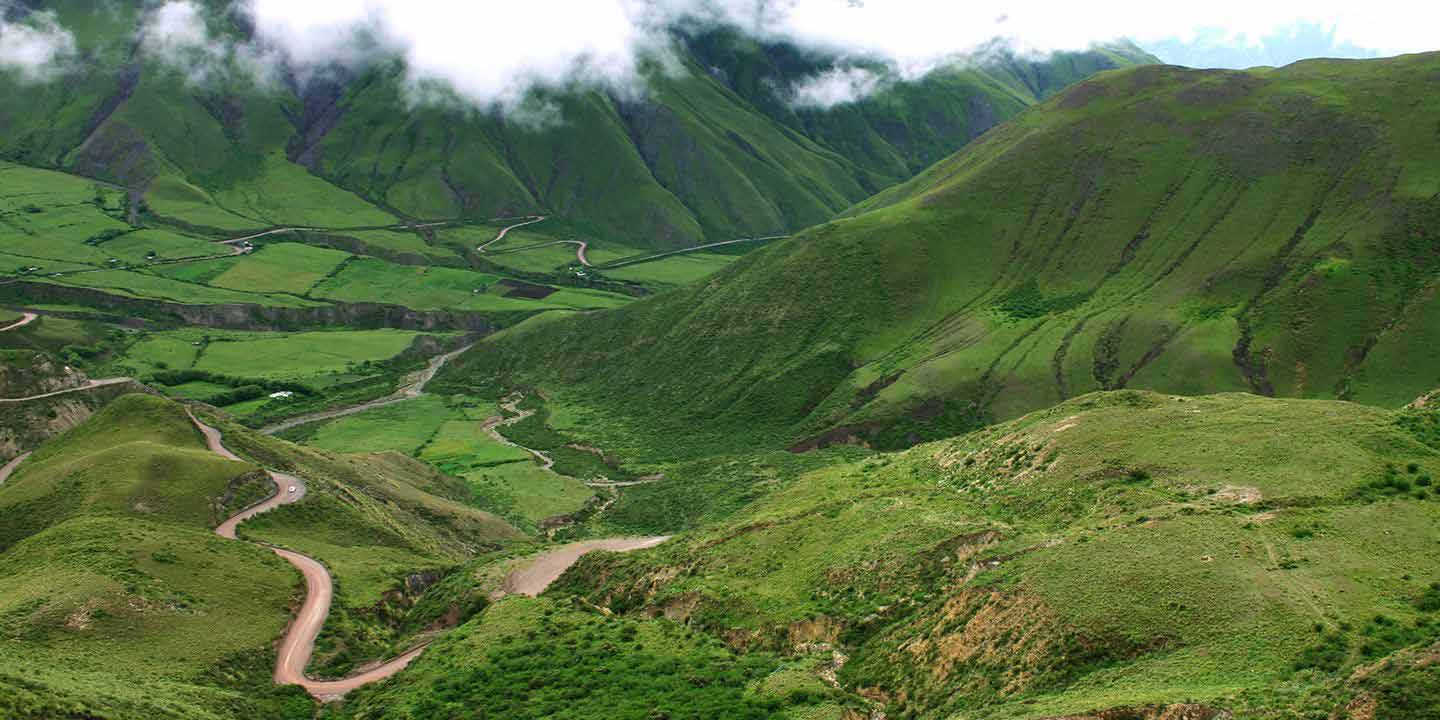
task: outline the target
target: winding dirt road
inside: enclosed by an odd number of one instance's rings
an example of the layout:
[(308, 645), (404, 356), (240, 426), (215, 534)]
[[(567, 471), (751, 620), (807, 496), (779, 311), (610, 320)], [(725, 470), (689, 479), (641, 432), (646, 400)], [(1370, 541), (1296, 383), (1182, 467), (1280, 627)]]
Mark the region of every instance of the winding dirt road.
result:
[(22, 318), (6, 327), (0, 328), (0, 332), (12, 331), (26, 326), (35, 321), (39, 317), (36, 313), (22, 312)]
[(429, 383), (446, 363), (470, 349), (474, 345), (468, 345), (457, 350), (431, 358), (426, 368), (415, 374), (410, 383), (388, 396), (357, 405), (302, 415), (260, 429), (261, 434), (272, 435), (302, 425), (348, 416), (376, 409), (419, 397)]
[(8, 479), (29, 456), (32, 453), (27, 452), (19, 455), (0, 468), (0, 485), (3, 485)]
[[(257, 542), (289, 562), (301, 572), (306, 584), (306, 594), (302, 606), (281, 640), (273, 676), (276, 684), (300, 686), (321, 702), (338, 701), (352, 690), (394, 676), (422, 654), (426, 646), (422, 644), (397, 657), (377, 664), (352, 676), (336, 681), (311, 680), (304, 672), (314, 653), (315, 641), (324, 626), (333, 601), (334, 585), (332, 577), (322, 563), (303, 554)], [(584, 541), (565, 545), (527, 560), (506, 576), (504, 594), (535, 596), (541, 593), (584, 555), (596, 551), (626, 552), (653, 547), (667, 541), (670, 536), (641, 538), (618, 538)], [(275, 495), (240, 512), (221, 523), (214, 531), (222, 538), (237, 540), (239, 524), (283, 505), (299, 502), (306, 496), (306, 485), (300, 477), (267, 470), (276, 488)], [(239, 461), (239, 457), (224, 446), (220, 431), (201, 422), (187, 409), (190, 419), (204, 436), (208, 449), (222, 457)], [(24, 460), (23, 455), (6, 467), (7, 472)]]
[(482, 422), (482, 429), (494, 440), (503, 445), (523, 450), (535, 457), (541, 464), (543, 470), (553, 471), (554, 461), (547, 453), (521, 445), (510, 440), (498, 431), (499, 427), (513, 425), (535, 414), (535, 410), (520, 410), (517, 405), (525, 399), (523, 395), (516, 393), (498, 403), (502, 409), (514, 415), (510, 417), (494, 416)]
[[(304, 674), (313, 654), (315, 641), (323, 628), (333, 600), (334, 584), (328, 570), (318, 561), (306, 555), (261, 543), (254, 543), (269, 549), (299, 569), (305, 581), (306, 592), (303, 604), (281, 641), (273, 676), (276, 684), (300, 686), (321, 701), (335, 700), (364, 685), (387, 678), (402, 670), (422, 652), (422, 646), (358, 674), (338, 681), (314, 681)], [(268, 499), (249, 507), (220, 524), (214, 531), (219, 537), (236, 540), (239, 525), (249, 519), (284, 505), (300, 502), (306, 496), (306, 485), (300, 477), (267, 470), (276, 488), (276, 493)], [(239, 461), (239, 457), (223, 445), (222, 435), (218, 430), (203, 423), (187, 410), (192, 421), (204, 436), (209, 449), (222, 457)]]
[(91, 390), (96, 388), (130, 382), (134, 382), (133, 378), (122, 377), (104, 379), (90, 380), (85, 384), (77, 387), (21, 398), (0, 398), (0, 404), (19, 403)]
[(516, 254), (532, 250), (559, 245), (575, 245), (577, 261), (585, 267), (594, 267), (587, 258), (588, 242), (575, 240), (557, 240), (498, 251), (489, 254), (494, 255)]
[(638, 538), (617, 538), (582, 541), (568, 544), (538, 556), (522, 567), (511, 572), (505, 580), (504, 587), (506, 593), (533, 597), (538, 596), (583, 556), (594, 551), (627, 552), (655, 547), (669, 540), (670, 535)]
[(547, 219), (547, 216), (528, 216), (527, 221), (512, 225), (501, 229), (495, 238), (478, 246), (476, 250), (481, 253), (485, 252), (488, 247), (503, 240), (507, 236), (510, 231), (526, 226), (538, 223)]

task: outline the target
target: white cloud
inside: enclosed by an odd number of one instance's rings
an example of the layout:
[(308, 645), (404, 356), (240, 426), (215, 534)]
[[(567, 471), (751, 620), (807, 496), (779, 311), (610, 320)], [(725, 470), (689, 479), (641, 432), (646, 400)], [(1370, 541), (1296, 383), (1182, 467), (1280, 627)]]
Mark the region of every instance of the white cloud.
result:
[(192, 0), (169, 0), (149, 11), (140, 33), (141, 45), (146, 52), (167, 62), (171, 67), (180, 71), (193, 83), (200, 84), (238, 72), (245, 78), (267, 85), (273, 83), (279, 70), (279, 58), (272, 49), (262, 44), (245, 42), (210, 31), (204, 8)]
[[(684, 17), (731, 23), (760, 38), (789, 41), (848, 57), (883, 62), (903, 78), (913, 78), (1000, 40), (1023, 53), (1075, 50), (1125, 37), (1144, 43), (1189, 42), (1203, 36), (1246, 45), (1302, 22), (1320, 27), (1341, 43), (1384, 54), (1440, 47), (1440, 4), (1398, 0), (1320, 0), (1268, 2), (1217, 0), (1201, 3), (1156, 3), (1151, 0), (1115, 0), (1086, 3), (1022, 0), (985, 3), (957, 0), (467, 0), (240, 0), (240, 7), (253, 18), (256, 43), (247, 50), (223, 43), (221, 54), (235, 52), (256, 66), (265, 66), (273, 50), (300, 68), (360, 62), (381, 50), (403, 59), (414, 89), (442, 87), (480, 105), (513, 109), (525, 106), (530, 88), (578, 85), (624, 90), (642, 87), (639, 76), (647, 61), (666, 58), (665, 26)], [(203, 33), (203, 18), (191, 0), (172, 0), (154, 14), (150, 30), (156, 51), (169, 56), (216, 57), (213, 43)], [(810, 79), (795, 91), (797, 101), (820, 105), (849, 101), (884, 84), (842, 62), (842, 69)]]
[[(41, 81), (49, 79), (63, 68), (64, 64), (74, 57), (76, 49), (75, 39), (69, 31), (59, 26), (53, 13), (32, 13), (21, 21), (13, 22), (0, 21), (0, 69), (13, 71), (28, 81)], [(5, 3), (0, 3), (0, 18), (8, 8)]]
[(869, 96), (881, 88), (886, 82), (886, 76), (869, 69), (857, 67), (838, 67), (826, 72), (801, 80), (792, 90), (791, 104), (798, 107), (828, 109), (838, 105), (855, 102)]

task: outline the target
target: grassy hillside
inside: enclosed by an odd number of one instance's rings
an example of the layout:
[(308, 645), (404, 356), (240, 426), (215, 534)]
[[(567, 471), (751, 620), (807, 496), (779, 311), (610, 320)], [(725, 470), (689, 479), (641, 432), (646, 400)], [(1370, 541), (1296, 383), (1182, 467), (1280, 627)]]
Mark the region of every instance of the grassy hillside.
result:
[(1360, 697), (1376, 706), (1374, 718), (1426, 718), (1440, 692), (1427, 665), (1440, 638), (1440, 567), (1432, 548), (1440, 541), (1440, 458), (1434, 409), (1394, 412), (1334, 401), (1273, 400), (1240, 393), (1193, 398), (1125, 391), (1088, 395), (974, 434), (807, 473), (715, 527), (688, 534), (644, 556), (589, 556), (553, 590), (627, 616), (663, 615), (749, 651), (839, 652), (838, 680), (847, 690), (884, 705), (887, 718), (1043, 718), (1114, 708), (1198, 704), (1263, 718), (1325, 718)]
[[(272, 643), (288, 624), (298, 576), (291, 567), (260, 547), (216, 538), (210, 530), (224, 518), (271, 492), (270, 480), (255, 465), (224, 460), (209, 451), (180, 406), (158, 398), (130, 394), (110, 404), (80, 426), (39, 448), (0, 489), (0, 649), (0, 715), (49, 718), (62, 711), (100, 718), (182, 717), (186, 718), (309, 717), (314, 708), (303, 692), (271, 686)], [(462, 496), (456, 483), (413, 461), (393, 455), (359, 459), (318, 453), (224, 424), (228, 444), (251, 460), (299, 474), (309, 482), (306, 500), (245, 524), (242, 533), (305, 552), (324, 561), (336, 579), (336, 604), (318, 649), (314, 670), (342, 674), (406, 641), (404, 591), (418, 586), (413, 576), (437, 577), (484, 552), (523, 537), (506, 523), (453, 498)]]
[[(553, 122), (508, 118), (453, 102), (414, 106), (398, 64), (381, 62), (353, 74), (325, 74), (309, 82), (263, 86), (235, 68), (174, 68), (143, 55), (133, 36), (142, 14), (134, 0), (105, 7), (71, 0), (24, 4), (55, 10), (61, 24), (74, 30), (84, 59), (52, 81), (36, 84), (15, 76), (0, 76), (0, 87), (15, 101), (0, 111), (0, 158), (103, 179), (127, 188), (133, 209), (198, 227), (231, 231), (285, 224), (355, 227), (392, 224), (397, 216), (485, 218), (544, 210), (584, 222), (593, 235), (636, 248), (673, 247), (797, 229), (822, 221), (881, 187), (905, 178), (930, 154), (943, 153), (1049, 91), (1044, 82), (1071, 82), (1101, 68), (1154, 60), (1140, 53), (1100, 51), (1040, 64), (998, 68), (993, 81), (967, 80), (952, 96), (984, 95), (976, 105), (957, 99), (930, 105), (928, 88), (884, 99), (885, 111), (857, 124), (822, 112), (801, 123), (777, 109), (756, 107), (761, 98), (713, 77), (710, 51), (678, 42), (679, 58), (671, 72), (654, 72), (647, 98), (623, 99), (591, 91), (538, 99), (560, 111)], [(905, 135), (924, 138), (905, 163), (874, 156), (903, 141), (872, 130), (894, 117), (904, 117)], [(223, 3), (210, 3), (210, 30), (240, 40), (250, 31), (233, 14), (213, 10)], [(762, 47), (731, 47), (727, 54), (739, 63), (772, 67)], [(785, 69), (806, 73), (824, 71), (836, 60), (812, 57), (806, 65)], [(970, 130), (964, 137), (949, 131), (957, 121)]]
[(1440, 381), (1440, 367), (1420, 351), (1435, 326), (1440, 173), (1435, 95), (1417, 92), (1440, 73), (1440, 56), (1430, 54), (1375, 61), (1309, 61), (1282, 69), (1235, 72), (1148, 67), (1112, 72), (1069, 89), (906, 183), (864, 202), (846, 217), (748, 255), (706, 282), (612, 312), (523, 325), (482, 344), (446, 376), (456, 385), (533, 384), (655, 438), (707, 435), (712, 444), (815, 444), (851, 440), (893, 447), (949, 435), (1098, 389), (1147, 388), (1180, 393), (1246, 390), (1265, 395), (1349, 399), (1396, 408)]

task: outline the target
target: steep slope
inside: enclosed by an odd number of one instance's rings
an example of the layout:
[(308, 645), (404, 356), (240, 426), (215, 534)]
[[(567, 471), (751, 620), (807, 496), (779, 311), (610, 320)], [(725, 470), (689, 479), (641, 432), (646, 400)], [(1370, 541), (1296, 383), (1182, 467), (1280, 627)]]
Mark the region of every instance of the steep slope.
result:
[(810, 473), (786, 484), (721, 526), (685, 535), (646, 555), (586, 557), (552, 592), (577, 594), (588, 604), (630, 617), (665, 616), (745, 650), (809, 654), (816, 669), (898, 718), (1219, 717), (1427, 719), (1440, 695), (1433, 668), (1440, 631), (1440, 565), (1431, 549), (1440, 538), (1440, 489), (1431, 478), (1440, 466), (1435, 410), (1382, 411), (1344, 402), (1278, 400), (1237, 393), (1193, 398), (1123, 391), (1088, 395), (974, 434)]
[[(965, 81), (936, 79), (935, 87), (955, 85), (944, 100), (931, 100), (930, 84), (887, 96), (857, 124), (843, 118), (852, 110), (807, 113), (804, 123), (782, 107), (756, 109), (766, 99), (740, 93), (711, 76), (706, 58), (678, 42), (675, 67), (651, 72), (649, 94), (634, 98), (579, 91), (542, 98), (553, 111), (540, 119), (507, 117), (454, 102), (417, 105), (398, 65), (381, 63), (356, 71), (333, 70), (302, 81), (288, 75), (277, 87), (256, 82), (236, 67), (198, 55), (193, 67), (173, 68), (146, 54), (133, 36), (143, 17), (134, 1), (101, 6), (69, 0), (25, 4), (55, 11), (62, 25), (75, 29), (82, 58), (52, 81), (36, 84), (6, 75), (0, 85), (15, 102), (0, 110), (0, 157), (95, 177), (129, 187), (134, 207), (195, 226), (241, 229), (283, 224), (384, 225), (401, 216), (482, 218), (540, 211), (569, 216), (589, 233), (636, 247), (674, 247), (789, 231), (827, 220), (847, 206), (908, 175), (931, 155), (951, 150), (995, 122), (1013, 114), (1051, 89), (1050, 83), (1074, 81), (1098, 69), (1154, 60), (1140, 53), (1097, 52), (983, 73), (966, 71)], [(227, 2), (212, 2), (209, 23), (217, 42), (245, 39), (248, 24)], [(730, 52), (742, 62), (765, 62), (759, 47)], [(902, 138), (874, 128), (904, 116)], [(822, 71), (836, 61), (816, 58), (803, 71)], [(950, 132), (960, 122), (969, 134)]]
[(1071, 84), (1108, 69), (1158, 63), (1158, 59), (1128, 42), (1080, 53), (1057, 53), (1039, 60), (1017, 56), (1001, 47), (979, 54), (982, 59), (945, 68), (905, 83), (883, 67), (856, 66), (882, 87), (870, 97), (825, 107), (797, 104), (795, 96), (807, 78), (821, 77), (835, 67), (833, 59), (786, 44), (765, 44), (726, 29), (711, 29), (686, 35), (687, 45), (709, 72), (766, 115), (838, 151), (868, 172), (867, 182), (888, 185), (904, 180), (947, 156), (998, 123), (1043, 100)]
[(915, 179), (864, 202), (848, 216), (752, 254), (704, 283), (612, 312), (524, 325), (482, 344), (453, 368), (450, 382), (538, 384), (569, 402), (601, 409), (662, 436), (731, 438), (808, 447), (846, 439), (898, 446), (1009, 418), (1094, 389), (1146, 388), (1183, 393), (1243, 390), (1269, 395), (1349, 399), (1395, 407), (1440, 381), (1440, 364), (1418, 350), (1433, 334), (1440, 237), (1440, 139), (1434, 124), (1440, 54), (1375, 61), (1312, 61), (1277, 70), (1210, 72), (1156, 66), (1109, 73), (1081, 84), (995, 130)]

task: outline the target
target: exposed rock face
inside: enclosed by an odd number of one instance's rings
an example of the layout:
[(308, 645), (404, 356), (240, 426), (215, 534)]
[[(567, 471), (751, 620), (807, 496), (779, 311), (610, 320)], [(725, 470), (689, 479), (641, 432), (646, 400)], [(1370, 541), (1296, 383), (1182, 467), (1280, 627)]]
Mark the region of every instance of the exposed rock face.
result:
[(8, 363), (0, 364), (0, 398), (11, 398), (33, 396), (78, 387), (88, 381), (84, 374), (67, 366), (46, 355), (37, 353), (28, 363)]
[(126, 382), (20, 403), (4, 405), (0, 417), (0, 463), (7, 462), (22, 453), (31, 451), (45, 441), (82, 423), (101, 407), (122, 395), (138, 392), (155, 394), (153, 390), (137, 382)]

